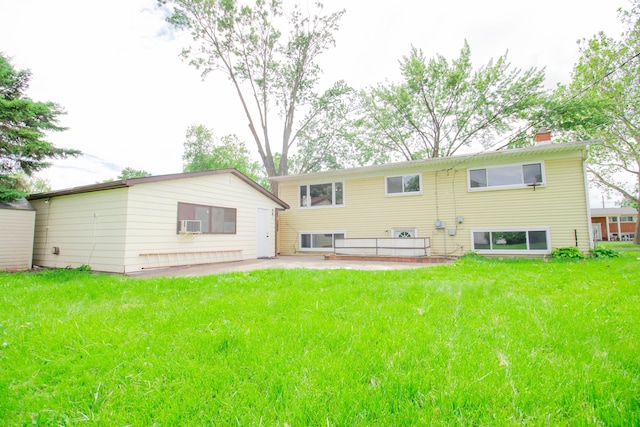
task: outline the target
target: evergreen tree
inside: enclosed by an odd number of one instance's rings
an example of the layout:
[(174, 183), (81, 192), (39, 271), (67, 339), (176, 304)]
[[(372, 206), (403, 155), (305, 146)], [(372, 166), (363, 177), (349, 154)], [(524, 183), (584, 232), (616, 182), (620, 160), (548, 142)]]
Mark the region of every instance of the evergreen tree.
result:
[(45, 140), (46, 133), (50, 131), (61, 131), (66, 129), (58, 125), (58, 116), (64, 113), (60, 106), (51, 102), (35, 102), (25, 95), (31, 75), (30, 70), (15, 70), (7, 57), (0, 53), (0, 200), (10, 200), (25, 196), (26, 192), (21, 187), (20, 172), (29, 177), (34, 173), (51, 165), (48, 160), (58, 158), (64, 158), (81, 154), (78, 150), (55, 147), (52, 143)]

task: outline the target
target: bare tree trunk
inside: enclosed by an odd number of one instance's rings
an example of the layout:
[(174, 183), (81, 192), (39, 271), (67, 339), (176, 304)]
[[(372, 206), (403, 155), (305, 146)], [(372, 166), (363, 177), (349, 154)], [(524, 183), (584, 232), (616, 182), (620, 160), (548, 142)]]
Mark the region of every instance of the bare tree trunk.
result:
[(278, 192), (279, 189), (278, 182), (274, 180), (270, 179), (269, 181), (271, 186), (271, 192), (277, 197), (279, 197)]

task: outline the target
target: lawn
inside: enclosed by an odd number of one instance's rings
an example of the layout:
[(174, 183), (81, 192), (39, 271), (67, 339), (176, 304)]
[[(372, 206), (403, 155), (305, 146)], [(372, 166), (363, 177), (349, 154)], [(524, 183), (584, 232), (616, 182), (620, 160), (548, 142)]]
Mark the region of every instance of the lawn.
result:
[(555, 260), (492, 260), (470, 257), (448, 265), (399, 271), (305, 270), (268, 270), (193, 278), (136, 279), (66, 270), (0, 275), (0, 425), (194, 426), (198, 425), (335, 426), (492, 425), (640, 425), (640, 251), (625, 250), (621, 258), (573, 261)]

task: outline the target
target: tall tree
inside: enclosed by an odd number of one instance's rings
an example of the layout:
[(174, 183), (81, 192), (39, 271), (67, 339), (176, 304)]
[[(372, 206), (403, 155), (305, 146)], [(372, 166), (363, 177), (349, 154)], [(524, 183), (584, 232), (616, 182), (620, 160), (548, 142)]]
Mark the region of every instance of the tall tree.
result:
[[(559, 87), (555, 94), (555, 98), (546, 114), (550, 121), (546, 125), (582, 138), (599, 140), (590, 148), (587, 168), (592, 182), (606, 191), (619, 194), (631, 205), (637, 206), (640, 199), (640, 0), (633, 0), (631, 10), (619, 10), (620, 19), (627, 26), (620, 39), (614, 39), (601, 32), (590, 39), (580, 41), (580, 58), (573, 71), (571, 85)], [(640, 221), (636, 230), (634, 243), (640, 244)], [(575, 113), (566, 115), (566, 111)]]
[(63, 114), (61, 107), (51, 102), (35, 102), (25, 95), (31, 75), (30, 70), (15, 70), (7, 57), (0, 53), (0, 199), (9, 200), (24, 196), (27, 192), (20, 187), (21, 179), (17, 174), (21, 172), (30, 177), (33, 173), (50, 166), (49, 159), (64, 158), (81, 154), (78, 150), (68, 149), (55, 147), (52, 143), (45, 140), (46, 133), (52, 131), (61, 131), (66, 129), (57, 124), (59, 115)]
[(15, 189), (25, 194), (42, 193), (51, 191), (51, 186), (50, 182), (46, 179), (41, 177), (33, 176), (30, 177), (22, 172), (19, 172), (14, 175), (16, 185)]
[[(343, 12), (321, 15), (322, 3), (315, 3), (319, 13), (310, 16), (297, 5), (285, 16), (281, 0), (257, 0), (253, 6), (241, 5), (235, 0), (158, 0), (163, 5), (171, 2), (174, 6), (169, 22), (179, 28), (188, 28), (199, 48), (183, 50), (183, 57), (191, 59), (190, 63), (202, 71), (203, 76), (216, 69), (226, 74), (235, 89), (246, 117), (259, 154), (268, 176), (288, 175), (289, 155), (298, 134), (305, 126), (297, 118), (300, 109), (312, 109), (318, 96), (314, 91), (320, 75), (320, 68), (317, 62), (318, 56), (335, 43), (334, 36)], [(280, 137), (276, 135), (273, 123), (277, 118), (281, 119)], [(307, 117), (314, 117), (313, 109)], [(285, 18), (289, 26), (284, 25)]]
[(151, 176), (151, 173), (148, 172), (144, 170), (137, 170), (130, 167), (126, 167), (121, 171), (120, 175), (118, 175), (116, 179), (119, 180), (128, 180), (126, 179), (145, 177)]
[(439, 157), (454, 155), (460, 148), (479, 142), (486, 146), (495, 140), (496, 136), (512, 130), (514, 124), (525, 117), (525, 113), (542, 101), (542, 87), (545, 71), (532, 68), (525, 71), (511, 67), (506, 54), (474, 71), (471, 59), (471, 50), (466, 40), (458, 58), (449, 62), (442, 54), (428, 60), (422, 51), (414, 47), (408, 56), (404, 56), (399, 64), (403, 79), (399, 84), (382, 84), (363, 92), (363, 104), (366, 114), (363, 120), (363, 128), (372, 142), (380, 147), (376, 154), (404, 160)]
[(301, 174), (326, 170), (341, 169), (366, 165), (374, 162), (378, 158), (371, 152), (376, 148), (370, 146), (361, 138), (357, 127), (359, 94), (353, 89), (341, 81), (337, 83), (314, 101), (312, 112), (303, 119), (304, 125), (299, 133), (296, 153), (290, 156), (289, 168), (292, 173)]
[(137, 170), (130, 167), (125, 167), (127, 168), (122, 169), (120, 174), (114, 179), (108, 179), (101, 182), (111, 182), (115, 180), (125, 180), (133, 178), (138, 178), (151, 176), (151, 173), (144, 170)]
[(244, 142), (240, 140), (234, 135), (226, 135), (218, 140), (211, 130), (202, 125), (193, 125), (188, 128), (184, 145), (183, 164), (183, 171), (190, 172), (230, 168), (235, 168), (267, 189), (270, 189), (269, 183), (259, 163), (252, 160), (250, 154)]

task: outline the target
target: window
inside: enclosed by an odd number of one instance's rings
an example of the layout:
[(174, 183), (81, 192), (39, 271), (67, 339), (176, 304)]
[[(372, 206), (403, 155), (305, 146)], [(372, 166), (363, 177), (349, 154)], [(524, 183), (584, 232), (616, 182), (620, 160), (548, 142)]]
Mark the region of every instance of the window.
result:
[(397, 176), (387, 177), (386, 180), (386, 195), (409, 194), (415, 194), (421, 192), (421, 174), (416, 174), (414, 175)]
[(309, 233), (300, 233), (300, 249), (309, 251), (316, 250), (333, 250), (335, 247), (335, 239), (343, 239), (346, 235), (342, 232), (311, 232)]
[(201, 232), (204, 234), (236, 234), (236, 208), (229, 208), (182, 203), (178, 203), (178, 227), (180, 227), (180, 221), (187, 220), (197, 220), (201, 221)]
[(392, 231), (392, 236), (395, 238), (413, 238), (417, 237), (417, 228), (393, 228)]
[(299, 186), (299, 206), (304, 207), (342, 206), (344, 203), (344, 186), (342, 182), (338, 182), (334, 183), (316, 184)]
[(525, 253), (549, 253), (548, 231), (541, 229), (520, 230), (508, 231), (476, 230), (472, 231), (472, 244), (473, 250), (482, 253), (516, 253), (520, 252)]
[[(620, 216), (619, 219), (620, 222), (635, 222), (635, 218), (632, 216)], [(609, 222), (618, 222), (618, 217), (616, 216), (613, 216), (609, 217)]]
[(532, 163), (534, 164), (514, 165), (497, 167), (480, 169), (469, 169), (469, 188), (473, 189), (477, 188), (498, 187), (520, 187), (537, 185), (543, 183), (542, 163)]

